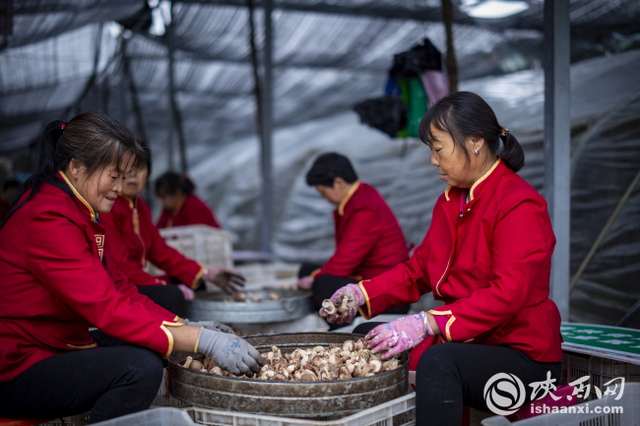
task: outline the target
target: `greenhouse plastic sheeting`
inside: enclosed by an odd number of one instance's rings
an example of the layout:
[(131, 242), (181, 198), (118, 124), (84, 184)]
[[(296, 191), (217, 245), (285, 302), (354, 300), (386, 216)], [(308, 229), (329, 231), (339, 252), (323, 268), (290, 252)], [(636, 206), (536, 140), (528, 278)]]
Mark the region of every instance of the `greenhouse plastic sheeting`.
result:
[[(355, 113), (344, 113), (332, 117), (278, 130), (274, 136), (274, 251), (283, 261), (326, 260), (334, 249), (332, 207), (305, 183), (305, 175), (315, 157), (322, 152), (338, 151), (351, 158), (361, 179), (377, 187), (397, 215), (408, 241), (419, 245), (429, 227), (433, 205), (446, 187), (431, 164), (429, 149), (416, 139), (398, 140), (360, 124)], [(640, 51), (616, 56), (591, 60), (573, 66), (571, 103), (575, 170), (573, 177), (571, 271), (576, 271), (617, 203), (640, 168), (640, 81), (636, 78), (640, 65)], [(637, 187), (572, 296), (571, 317), (582, 321), (595, 320), (607, 324), (615, 323), (640, 296), (638, 281), (640, 266), (640, 188)], [(190, 172), (199, 187), (198, 191), (214, 208), (223, 226), (235, 234), (236, 247), (257, 249), (258, 243), (260, 181), (258, 162), (258, 141), (251, 137), (238, 140), (207, 157), (201, 151), (190, 154), (204, 157)], [(520, 174), (543, 194), (543, 153), (542, 149), (543, 79), (541, 73), (527, 71), (503, 77), (485, 78), (463, 82), (461, 89), (474, 91), (487, 99), (495, 110), (501, 124), (509, 128), (525, 147), (526, 163)]]

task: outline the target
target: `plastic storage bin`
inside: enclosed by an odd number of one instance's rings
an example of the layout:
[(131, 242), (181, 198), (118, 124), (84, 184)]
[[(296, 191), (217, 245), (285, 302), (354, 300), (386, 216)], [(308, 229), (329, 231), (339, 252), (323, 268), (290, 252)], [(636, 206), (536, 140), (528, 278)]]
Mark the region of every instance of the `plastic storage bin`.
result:
[[(191, 225), (187, 226), (160, 229), (161, 236), (165, 239), (166, 243), (184, 255), (188, 258), (195, 260), (207, 266), (220, 266), (233, 267), (233, 260), (231, 240), (231, 234), (225, 231), (205, 225)], [(161, 275), (163, 272), (154, 265), (149, 264), (149, 273), (153, 275)]]
[[(497, 416), (482, 420), (482, 426), (506, 426), (510, 425), (523, 426), (633, 426), (640, 425), (640, 383), (626, 383), (621, 400), (616, 401), (613, 395), (607, 396), (600, 399), (586, 402), (567, 408), (568, 413), (555, 413), (543, 414), (532, 418), (511, 423), (505, 417)], [(622, 412), (611, 412), (621, 406)]]
[(341, 418), (312, 420), (248, 414), (223, 411), (208, 410), (197, 407), (192, 407), (185, 409), (196, 424), (219, 426), (235, 426), (239, 425), (246, 426), (404, 426), (415, 425), (415, 392), (357, 413)]
[(625, 362), (577, 353), (563, 352), (563, 364), (562, 362), (563, 374), (562, 381), (568, 384), (584, 376), (590, 376), (589, 383), (591, 387), (589, 400), (597, 399), (595, 387), (604, 392), (606, 388), (602, 385), (615, 378), (623, 377), (626, 383), (635, 382), (640, 382), (640, 365), (635, 365)]
[(192, 426), (194, 423), (185, 411), (175, 408), (158, 408), (147, 410), (106, 421), (94, 424), (104, 426), (164, 426)]

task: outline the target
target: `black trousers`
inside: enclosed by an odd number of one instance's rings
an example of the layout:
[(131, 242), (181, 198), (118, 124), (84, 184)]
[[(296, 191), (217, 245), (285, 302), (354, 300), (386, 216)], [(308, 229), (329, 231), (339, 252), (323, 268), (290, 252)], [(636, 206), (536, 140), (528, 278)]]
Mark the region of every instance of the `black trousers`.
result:
[[(315, 278), (312, 285), (313, 300), (317, 310), (319, 310), (324, 300), (329, 298), (340, 288), (354, 282), (352, 279), (330, 275), (320, 275)], [(299, 277), (309, 276), (313, 271), (323, 266), (310, 263), (303, 263), (299, 271)], [(398, 314), (400, 315), (409, 313), (410, 305), (406, 305), (401, 307), (395, 308), (385, 312), (385, 314)], [(333, 324), (329, 323), (330, 331), (342, 327), (346, 324)], [(359, 312), (356, 316), (360, 316)]]
[[(510, 388), (505, 386), (505, 380), (514, 383), (514, 379), (508, 377), (505, 373), (516, 376), (522, 383), (524, 390), (524, 400), (523, 405), (531, 401), (532, 383), (546, 381), (548, 371), (555, 380), (555, 386), (559, 384), (561, 372), (561, 362), (551, 363), (536, 362), (524, 354), (508, 346), (498, 346), (455, 343), (446, 343), (432, 346), (424, 352), (419, 361), (416, 374), (416, 425), (457, 426), (461, 424), (464, 405), (481, 410), (489, 410), (484, 393), (485, 384), (496, 375), (502, 373), (503, 379), (495, 381), (489, 388), (488, 397), (497, 396), (494, 400), (498, 409), (509, 398), (518, 402), (519, 391), (505, 394), (504, 389), (518, 389), (517, 385)], [(501, 407), (505, 410), (514, 405), (510, 403)], [(502, 380), (502, 388), (497, 387)]]
[[(59, 418), (91, 411), (90, 423), (103, 421), (149, 408), (159, 388), (163, 373), (163, 362), (156, 353), (148, 349), (124, 343), (98, 332), (91, 332), (100, 347), (55, 355), (39, 362), (11, 381), (0, 385), (0, 417), (11, 418)], [(102, 347), (111, 343), (118, 346)]]
[(137, 287), (139, 292), (148, 297), (157, 304), (167, 310), (181, 318), (185, 318), (187, 310), (187, 303), (181, 290), (175, 284), (168, 284), (166, 285), (142, 286)]
[[(531, 383), (546, 381), (548, 370), (558, 386), (561, 374), (561, 363), (546, 363), (534, 361), (524, 354), (508, 346), (479, 345), (458, 343), (446, 343), (432, 346), (424, 352), (419, 361), (416, 376), (416, 425), (457, 426), (461, 425), (464, 405), (481, 410), (490, 411), (485, 399), (484, 388), (490, 378), (499, 373), (508, 373), (516, 376), (523, 383), (525, 397), (523, 405), (531, 401)], [(354, 334), (365, 334), (381, 323), (366, 323), (354, 328)], [(495, 389), (497, 380), (491, 388)]]

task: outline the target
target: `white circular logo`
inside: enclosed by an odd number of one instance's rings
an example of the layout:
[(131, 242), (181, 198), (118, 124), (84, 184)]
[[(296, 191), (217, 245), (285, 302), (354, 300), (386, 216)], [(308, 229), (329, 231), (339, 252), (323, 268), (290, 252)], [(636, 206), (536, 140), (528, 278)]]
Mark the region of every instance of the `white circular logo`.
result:
[(513, 374), (503, 373), (498, 373), (491, 377), (486, 383), (483, 394), (488, 408), (495, 414), (505, 416), (513, 414), (523, 405), (526, 396), (524, 385), (520, 379)]

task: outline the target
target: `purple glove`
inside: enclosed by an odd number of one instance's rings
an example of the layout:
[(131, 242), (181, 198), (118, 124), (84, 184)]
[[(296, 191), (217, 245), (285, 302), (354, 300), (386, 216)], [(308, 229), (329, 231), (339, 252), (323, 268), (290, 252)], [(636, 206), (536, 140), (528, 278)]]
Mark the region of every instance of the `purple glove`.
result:
[(177, 286), (181, 291), (183, 294), (185, 300), (190, 301), (195, 300), (195, 294), (193, 290), (192, 290), (184, 284), (178, 284)]
[(364, 296), (358, 286), (354, 284), (349, 284), (337, 290), (329, 300), (331, 303), (323, 302), (323, 307), (319, 310), (319, 315), (324, 318), (330, 323), (336, 323), (340, 324), (347, 323), (351, 323), (356, 315), (359, 307), (365, 304)]
[(400, 318), (389, 323), (380, 325), (373, 329), (366, 335), (365, 339), (370, 341), (369, 346), (372, 353), (376, 353), (390, 349), (382, 355), (382, 360), (387, 359), (406, 350), (411, 349), (423, 341), (427, 333), (425, 329), (425, 319), (426, 311), (421, 313)]
[(311, 289), (312, 285), (312, 278), (309, 276), (308, 276), (300, 278), (297, 282), (297, 287), (302, 289), (309, 290)]

